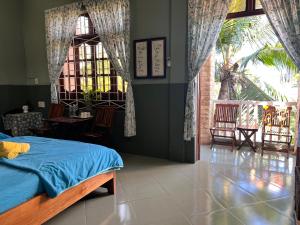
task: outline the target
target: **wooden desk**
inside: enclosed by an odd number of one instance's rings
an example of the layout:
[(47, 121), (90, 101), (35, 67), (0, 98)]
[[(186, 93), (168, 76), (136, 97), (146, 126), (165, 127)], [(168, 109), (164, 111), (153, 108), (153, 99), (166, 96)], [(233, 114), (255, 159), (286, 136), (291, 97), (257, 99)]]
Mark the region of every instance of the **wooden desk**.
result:
[(239, 145), (238, 149), (240, 149), (244, 144), (248, 143), (251, 149), (255, 152), (256, 152), (256, 142), (254, 138), (254, 143), (251, 139), (251, 137), (257, 133), (258, 129), (258, 127), (256, 126), (240, 126), (236, 128), (242, 133), (245, 138), (245, 140)]
[(55, 118), (47, 119), (46, 121), (50, 123), (67, 124), (72, 125), (85, 122), (90, 121), (93, 117), (86, 118), (74, 117), (59, 117)]
[(58, 118), (53, 118), (45, 120), (49, 123), (50, 126), (54, 127), (54, 123), (55, 125), (55, 137), (58, 138), (69, 139), (73, 139), (77, 140), (80, 133), (85, 132), (90, 124), (90, 123), (93, 118), (93, 117), (86, 118), (74, 117), (56, 117)]

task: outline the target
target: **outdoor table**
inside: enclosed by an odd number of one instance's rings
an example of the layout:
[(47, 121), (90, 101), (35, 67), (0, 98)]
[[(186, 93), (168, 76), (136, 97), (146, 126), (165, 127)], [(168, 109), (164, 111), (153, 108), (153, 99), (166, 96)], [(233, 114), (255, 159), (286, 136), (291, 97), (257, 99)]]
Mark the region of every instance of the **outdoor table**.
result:
[(244, 145), (248, 143), (251, 149), (255, 152), (256, 152), (256, 142), (254, 139), (254, 143), (251, 139), (252, 136), (256, 134), (258, 130), (258, 126), (240, 126), (236, 128), (242, 133), (245, 139), (245, 140), (241, 142), (238, 148), (238, 150)]

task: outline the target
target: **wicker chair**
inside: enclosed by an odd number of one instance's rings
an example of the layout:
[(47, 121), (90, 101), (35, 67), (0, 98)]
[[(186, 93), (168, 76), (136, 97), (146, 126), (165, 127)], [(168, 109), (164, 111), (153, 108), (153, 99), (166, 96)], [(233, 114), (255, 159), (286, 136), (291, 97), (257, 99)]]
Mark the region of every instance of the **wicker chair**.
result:
[(215, 112), (214, 117), (213, 126), (210, 130), (211, 136), (212, 137), (211, 144), (211, 148), (212, 148), (214, 144), (221, 144), (223, 145), (228, 143), (226, 142), (218, 140), (220, 139), (228, 139), (232, 141), (230, 143), (232, 147), (232, 151), (231, 149), (232, 152), (236, 144), (236, 136), (235, 136), (237, 120), (239, 105), (235, 104), (216, 104)]
[(288, 107), (284, 109), (278, 109), (273, 106), (264, 107), (263, 113), (262, 144), (262, 149), (261, 154), (263, 157), (264, 151), (270, 151), (283, 152), (287, 153), (287, 157), (289, 157), (289, 153), (291, 145), (292, 140), (292, 136), (290, 133), (290, 117), (292, 108)]

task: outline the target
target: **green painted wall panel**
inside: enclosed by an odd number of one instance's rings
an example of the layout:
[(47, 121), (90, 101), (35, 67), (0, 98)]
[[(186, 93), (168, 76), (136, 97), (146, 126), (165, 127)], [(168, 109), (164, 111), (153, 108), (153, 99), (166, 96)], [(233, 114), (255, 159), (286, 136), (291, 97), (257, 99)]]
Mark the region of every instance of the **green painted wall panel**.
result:
[[(137, 130), (137, 136), (133, 138), (123, 138), (123, 124), (124, 116), (122, 112), (118, 113), (114, 130), (114, 141), (117, 148), (125, 152), (171, 159), (173, 160), (193, 162), (194, 158), (193, 151), (193, 142), (187, 144), (183, 140), (183, 129), (186, 82), (186, 27), (187, 21), (186, 8), (187, 0), (130, 0), (132, 17), (131, 34), (132, 40), (137, 39), (159, 37), (167, 37), (167, 56), (171, 57), (172, 67), (167, 69), (167, 79), (134, 81), (134, 91), (136, 106)], [(1, 25), (7, 30), (11, 37), (0, 36), (0, 43), (4, 42), (7, 46), (2, 46), (0, 53), (0, 84), (23, 84), (23, 86), (10, 87), (0, 87), (4, 91), (8, 91), (15, 95), (0, 100), (6, 102), (0, 109), (0, 113), (23, 104), (28, 101), (35, 107), (40, 99), (49, 103), (50, 97), (48, 72), (46, 55), (44, 10), (73, 2), (73, 0), (11, 0), (3, 2), (0, 12)], [(40, 86), (33, 85), (34, 78), (38, 78)], [(7, 23), (2, 21), (9, 16), (13, 19)], [(11, 52), (9, 45), (13, 45)], [(16, 104), (10, 104), (11, 100)], [(46, 116), (47, 110), (43, 110)]]
[(25, 62), (24, 49), (23, 38), (22, 23), (23, 5), (23, 1), (17, 0), (0, 0), (0, 25), (1, 29), (0, 42), (0, 84), (16, 85), (25, 84)]

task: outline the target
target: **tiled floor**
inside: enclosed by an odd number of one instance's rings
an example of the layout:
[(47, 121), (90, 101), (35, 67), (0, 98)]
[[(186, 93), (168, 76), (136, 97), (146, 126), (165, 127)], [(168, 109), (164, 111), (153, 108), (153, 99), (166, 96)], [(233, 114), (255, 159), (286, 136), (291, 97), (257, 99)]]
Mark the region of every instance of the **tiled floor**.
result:
[(292, 214), (293, 208), (293, 195), (294, 181), (293, 170), (295, 159), (291, 157), (287, 160), (284, 156), (266, 154), (263, 158), (246, 148), (234, 153), (221, 147), (216, 148), (211, 152), (208, 147), (204, 146), (201, 152), (201, 161), (195, 164), (181, 164), (158, 159), (129, 155), (123, 155), (126, 167), (118, 173), (117, 195), (113, 196), (108, 196), (101, 190), (76, 204), (47, 223), (49, 225), (117, 225), (121, 224), (128, 225), (239, 225), (243, 224), (252, 225), (286, 225), (293, 224)]

